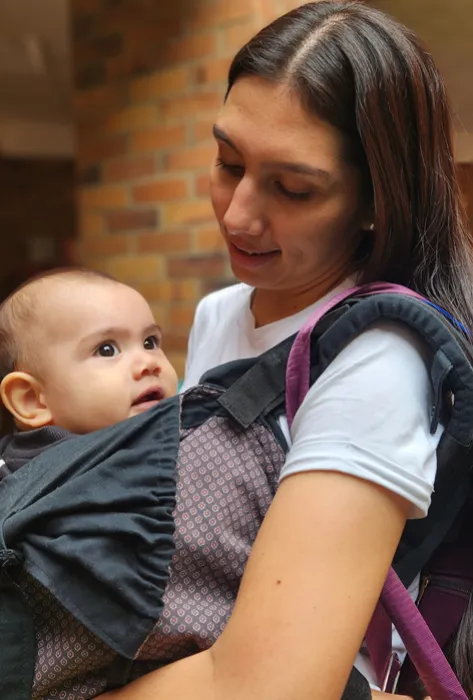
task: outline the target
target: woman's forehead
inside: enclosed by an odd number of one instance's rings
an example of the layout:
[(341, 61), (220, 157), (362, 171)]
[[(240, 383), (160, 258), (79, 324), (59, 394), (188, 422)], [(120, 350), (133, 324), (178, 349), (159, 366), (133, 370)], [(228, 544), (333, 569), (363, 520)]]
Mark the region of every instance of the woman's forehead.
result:
[(339, 159), (343, 151), (343, 137), (334, 127), (313, 114), (309, 114), (303, 107), (296, 93), (285, 84), (271, 82), (255, 77), (244, 77), (237, 81), (232, 88), (216, 122), (219, 130), (225, 134), (238, 150), (247, 151), (252, 155), (259, 152), (278, 153), (278, 157), (286, 159), (290, 157), (298, 160), (302, 157), (309, 158), (311, 153), (317, 153), (319, 158)]

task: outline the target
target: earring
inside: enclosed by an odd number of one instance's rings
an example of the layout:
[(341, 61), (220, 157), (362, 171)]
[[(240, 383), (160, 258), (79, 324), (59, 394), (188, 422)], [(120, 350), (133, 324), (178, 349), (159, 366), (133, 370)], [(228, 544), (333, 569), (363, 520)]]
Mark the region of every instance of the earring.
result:
[(374, 223), (371, 223), (369, 227), (370, 232), (371, 231), (374, 231), (375, 230), (375, 226)]

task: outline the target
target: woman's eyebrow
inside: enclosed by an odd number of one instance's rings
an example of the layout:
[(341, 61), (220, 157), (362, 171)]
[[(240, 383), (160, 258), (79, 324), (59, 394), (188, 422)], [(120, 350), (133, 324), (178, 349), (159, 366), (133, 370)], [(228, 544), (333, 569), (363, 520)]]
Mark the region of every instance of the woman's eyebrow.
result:
[(271, 161), (262, 164), (265, 167), (271, 167), (292, 172), (296, 174), (302, 174), (320, 177), (328, 181), (332, 180), (332, 176), (328, 171), (303, 163), (279, 161)]
[[(263, 167), (268, 168), (273, 167), (297, 174), (309, 175), (323, 178), (328, 181), (332, 180), (331, 174), (327, 171), (304, 163), (280, 161), (270, 161), (263, 163)], [(241, 153), (234, 143), (222, 129), (216, 125), (213, 125), (212, 131), (215, 139), (216, 139), (225, 143), (233, 149), (237, 154), (241, 156)]]
[(215, 139), (222, 141), (228, 145), (237, 153), (241, 156), (241, 154), (239, 150), (232, 141), (223, 130), (221, 130), (218, 126), (214, 124), (212, 128), (212, 132)]

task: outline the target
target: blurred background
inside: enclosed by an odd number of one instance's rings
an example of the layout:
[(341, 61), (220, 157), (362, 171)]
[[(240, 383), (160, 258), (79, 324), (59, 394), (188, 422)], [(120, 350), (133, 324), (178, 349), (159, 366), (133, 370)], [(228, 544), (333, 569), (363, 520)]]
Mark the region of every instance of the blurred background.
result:
[[(285, 0), (39, 0), (0, 0), (0, 297), (31, 274), (58, 265), (79, 263), (108, 272), (139, 289), (146, 296), (166, 334), (166, 350), (182, 377), (188, 335), (196, 302), (202, 295), (232, 281), (208, 200), (207, 173), (214, 151), (210, 130), (214, 115), (221, 104), (229, 61), (237, 49), (261, 26), (301, 2)], [(473, 0), (373, 0), (372, 4), (388, 12), (413, 28), (429, 46), (446, 79), (456, 114), (456, 156), (470, 217), (473, 221)]]

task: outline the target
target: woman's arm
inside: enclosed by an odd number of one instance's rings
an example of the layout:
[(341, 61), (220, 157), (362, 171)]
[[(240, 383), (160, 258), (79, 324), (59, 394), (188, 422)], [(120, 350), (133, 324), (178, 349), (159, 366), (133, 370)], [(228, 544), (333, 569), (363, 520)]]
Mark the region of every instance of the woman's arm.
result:
[(205, 652), (170, 665), (137, 681), (126, 688), (106, 695), (109, 700), (269, 700), (339, 700), (379, 595), (403, 529), (410, 504), (395, 494), (366, 481), (335, 472), (307, 472), (289, 477), (282, 482), (258, 535), (243, 578), (235, 608), (227, 627), (212, 648)]
[(387, 324), (360, 335), (339, 354), (309, 393), (293, 424), (294, 443), (283, 471), (285, 475), (257, 537), (245, 571), (234, 610), (226, 628), (212, 648), (193, 657), (174, 663), (109, 696), (109, 700), (296, 700), (336, 700), (340, 698), (378, 598), (408, 514), (426, 511), (435, 475), (437, 438), (430, 434), (431, 387), (420, 348), (407, 332)]

